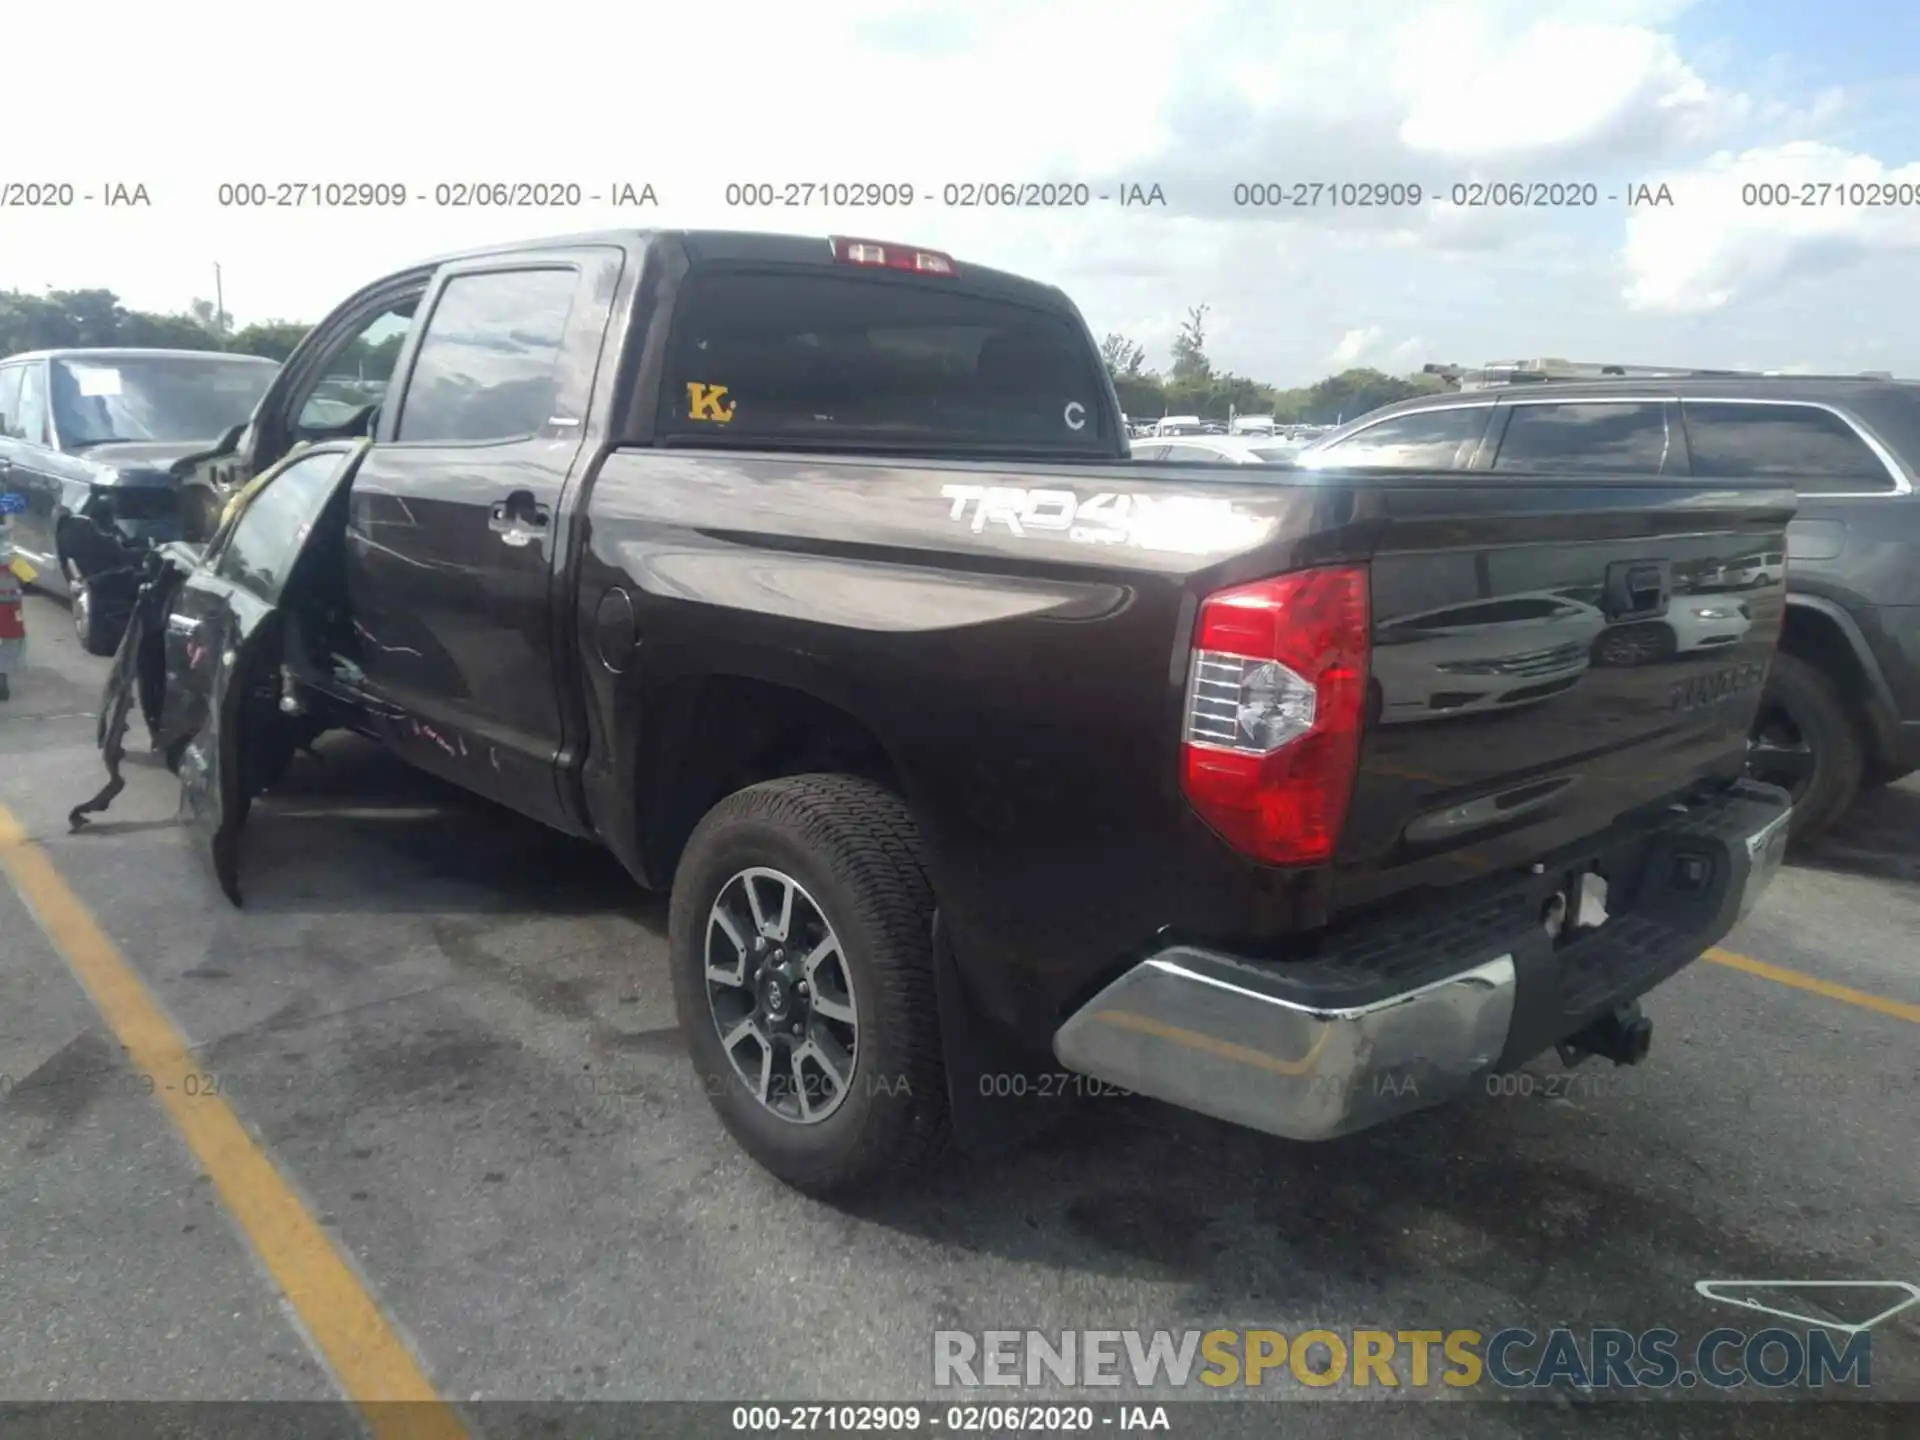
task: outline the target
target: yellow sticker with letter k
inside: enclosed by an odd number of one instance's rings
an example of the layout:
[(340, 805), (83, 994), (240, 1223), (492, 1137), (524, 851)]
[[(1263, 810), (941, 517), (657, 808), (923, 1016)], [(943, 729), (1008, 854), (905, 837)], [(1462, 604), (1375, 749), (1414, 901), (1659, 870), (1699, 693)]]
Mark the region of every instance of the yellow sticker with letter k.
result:
[(735, 405), (727, 400), (728, 386), (688, 381), (687, 388), (689, 400), (688, 418), (724, 424), (733, 420)]

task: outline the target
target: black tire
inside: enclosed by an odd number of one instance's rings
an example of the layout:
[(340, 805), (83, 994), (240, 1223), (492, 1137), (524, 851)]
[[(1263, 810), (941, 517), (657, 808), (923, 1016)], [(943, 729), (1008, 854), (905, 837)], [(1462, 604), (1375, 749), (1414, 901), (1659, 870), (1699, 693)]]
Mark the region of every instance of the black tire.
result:
[[(678, 865), (670, 902), (670, 962), (677, 1013), (697, 1077), (730, 1134), (757, 1163), (793, 1187), (821, 1198), (845, 1198), (909, 1178), (929, 1167), (945, 1148), (950, 1130), (931, 947), (934, 898), (923, 864), (919, 834), (902, 801), (882, 786), (849, 776), (816, 773), (749, 786), (719, 802), (697, 825)], [(707, 976), (708, 918), (733, 879), (752, 867), (766, 867), (795, 880), (840, 939), (858, 1032), (844, 1098), (825, 1118), (805, 1123), (776, 1114), (746, 1085), (724, 1047)]]
[(1865, 748), (1858, 728), (1834, 682), (1813, 665), (1793, 655), (1780, 652), (1773, 661), (1750, 742), (1748, 774), (1788, 789), (1796, 799), (1790, 834), (1797, 840), (1809, 840), (1825, 832), (1848, 811), (1861, 788), (1866, 768)]
[(81, 642), (81, 649), (90, 655), (109, 657), (119, 648), (119, 630), (107, 622), (94, 601), (94, 591), (78, 565), (67, 560), (67, 607), (73, 611), (73, 632)]
[(77, 637), (87, 653), (100, 657), (110, 657), (115, 654), (120, 636), (116, 629), (105, 621), (94, 598), (90, 582), (76, 562), (69, 560), (64, 563), (69, 594), (69, 605)]
[(1879, 788), (1893, 784), (1914, 773), (1917, 767), (1910, 766), (1881, 765), (1870, 767), (1863, 781), (1863, 788)]

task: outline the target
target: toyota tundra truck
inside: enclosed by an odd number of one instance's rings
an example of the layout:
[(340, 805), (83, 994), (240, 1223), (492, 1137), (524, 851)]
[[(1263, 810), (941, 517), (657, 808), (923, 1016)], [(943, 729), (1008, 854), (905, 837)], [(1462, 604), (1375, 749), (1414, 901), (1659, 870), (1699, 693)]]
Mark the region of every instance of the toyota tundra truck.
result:
[[(1687, 606), (1742, 556), (1781, 551), (1796, 501), (1788, 484), (1723, 478), (1341, 470), (1133, 462), (1113, 389), (1080, 312), (1059, 290), (917, 247), (863, 239), (666, 231), (590, 235), (467, 253), (400, 272), (349, 298), (291, 357), (247, 427), (193, 473), (225, 516), (211, 536), (157, 554), (101, 707), (109, 786), (74, 812), (76, 828), (112, 798), (131, 712), (141, 711), (223, 890), (241, 900), (238, 837), (251, 803), (322, 730), (353, 730), (468, 791), (611, 850), (639, 885), (669, 894), (671, 982), (692, 1063), (730, 1134), (769, 1171), (816, 1195), (854, 1194), (1019, 1129), (1020, 1100), (1050, 1089), (1130, 1091), (1302, 1142), (1343, 1135), (1446, 1100), (1533, 1056), (1640, 1061), (1652, 1033), (1638, 999), (1729, 932), (1779, 867), (1791, 805), (1783, 790), (1743, 778), (1747, 735), (1782, 625), (1784, 576), (1759, 578), (1727, 643), (1658, 653), (1608, 637)], [(316, 426), (313, 399), (344, 364), (363, 385), (380, 344), (389, 358), (376, 399)]]

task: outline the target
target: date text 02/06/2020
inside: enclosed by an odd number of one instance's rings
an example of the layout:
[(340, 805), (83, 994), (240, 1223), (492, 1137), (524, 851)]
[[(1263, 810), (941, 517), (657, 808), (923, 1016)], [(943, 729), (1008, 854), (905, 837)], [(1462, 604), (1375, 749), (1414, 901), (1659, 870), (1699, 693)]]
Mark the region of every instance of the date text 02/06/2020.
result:
[(743, 1404), (731, 1408), (731, 1429), (737, 1432), (834, 1434), (851, 1433), (910, 1434), (920, 1433), (1059, 1434), (1093, 1433), (1102, 1430), (1171, 1432), (1173, 1428), (1166, 1406), (1150, 1404), (966, 1404), (938, 1407), (904, 1404), (799, 1404)]
[(1516, 209), (1578, 210), (1595, 208), (1604, 203), (1625, 205), (1629, 209), (1670, 207), (1675, 200), (1670, 186), (1663, 182), (1601, 184), (1585, 181), (1468, 181), (1439, 186), (1400, 180), (1351, 181), (1270, 179), (1235, 183), (1230, 198), (1236, 209), (1276, 211), (1321, 209), (1358, 210), (1407, 210), (1431, 205), (1463, 210)]
[(770, 209), (907, 209), (917, 205), (961, 209), (1059, 210), (1104, 206), (1168, 209), (1168, 197), (1161, 183), (1146, 181), (950, 181), (930, 186), (899, 178), (886, 180), (836, 181), (832, 180), (784, 181), (756, 180), (728, 182), (721, 197), (729, 208)]
[(588, 183), (566, 179), (528, 180), (476, 179), (418, 184), (402, 180), (309, 180), (250, 180), (223, 182), (216, 187), (215, 202), (223, 209), (279, 210), (296, 209), (351, 210), (396, 210), (411, 205), (445, 209), (569, 209), (592, 205), (620, 208), (657, 208), (661, 202), (656, 186), (644, 180), (618, 179)]

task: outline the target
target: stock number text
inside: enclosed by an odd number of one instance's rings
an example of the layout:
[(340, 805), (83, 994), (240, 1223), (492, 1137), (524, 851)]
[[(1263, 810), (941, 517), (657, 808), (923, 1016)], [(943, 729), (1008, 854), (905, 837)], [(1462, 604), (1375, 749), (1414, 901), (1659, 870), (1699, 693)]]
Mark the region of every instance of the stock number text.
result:
[(1235, 184), (1232, 194), (1233, 203), (1240, 208), (1393, 208), (1421, 205), (1426, 197), (1422, 186), (1416, 183), (1384, 182), (1258, 182)]
[(724, 201), (729, 207), (784, 208), (830, 207), (837, 208), (882, 208), (911, 206), (917, 198), (914, 185), (903, 182), (815, 182), (735, 182), (725, 186)]
[(1864, 181), (1860, 182), (1764, 182), (1744, 184), (1741, 189), (1741, 204), (1747, 207), (1786, 207), (1803, 208), (1826, 207), (1886, 208), (1920, 206), (1920, 185), (1913, 182)]
[(347, 209), (392, 208), (403, 206), (409, 198), (408, 187), (402, 183), (379, 181), (319, 182), (232, 182), (219, 184), (216, 195), (217, 203), (224, 208), (302, 208)]
[(731, 1428), (736, 1431), (781, 1432), (829, 1432), (874, 1431), (891, 1434), (921, 1430), (924, 1418), (919, 1406), (874, 1404), (801, 1404), (797, 1405), (736, 1405), (731, 1412)]

